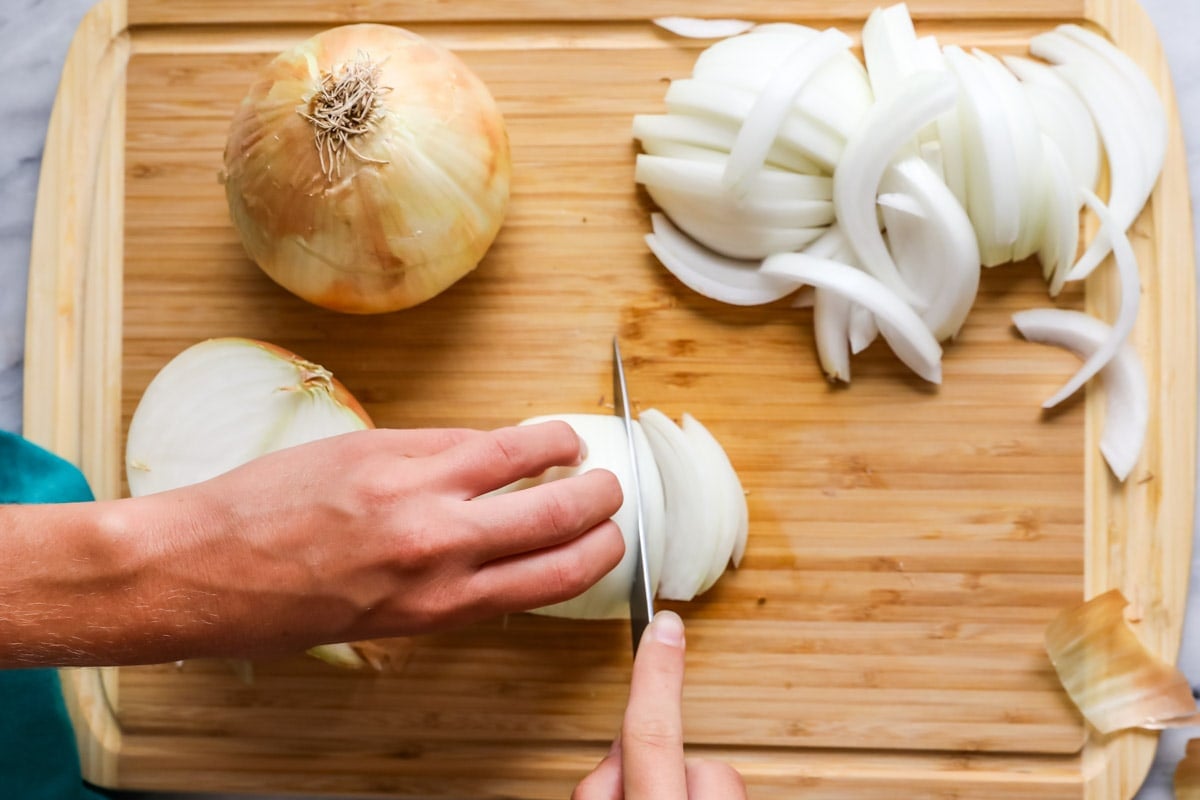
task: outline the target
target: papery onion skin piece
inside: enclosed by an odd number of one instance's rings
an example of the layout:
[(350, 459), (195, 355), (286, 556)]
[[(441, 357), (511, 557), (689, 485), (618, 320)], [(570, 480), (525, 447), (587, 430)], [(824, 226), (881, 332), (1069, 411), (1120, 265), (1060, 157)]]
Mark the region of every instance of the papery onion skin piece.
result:
[(1068, 695), (1086, 719), (1100, 732), (1105, 734), (1134, 727), (1160, 728), (1191, 717), (1197, 710), (1188, 680), (1179, 670), (1149, 652), (1125, 622), (1124, 609), (1129, 603), (1119, 589), (1114, 589), (1095, 597), (1079, 606), (1064, 610), (1047, 627), (1045, 634), (1046, 650)]
[[(487, 87), (457, 56), (439, 45), (395, 26), (364, 24), (330, 29), (278, 55), (260, 72), (233, 117), (225, 151), (224, 183), (231, 216), (249, 256), (276, 282), (311, 303), (347, 313), (380, 313), (410, 307), (437, 295), (476, 267), (497, 235), (507, 210), (511, 169), (508, 140), (503, 118)], [(375, 107), (363, 132), (351, 136), (337, 164), (317, 146), (317, 128), (309, 119), (331, 105), (321, 98), (322, 80), (345, 78), (348, 70), (366, 70), (361, 81), (374, 85)]]
[[(1115, 477), (1120, 481), (1126, 480), (1139, 458), (1145, 438), (1149, 417), (1148, 387), (1144, 369), (1132, 345), (1126, 341), (1099, 374), (1105, 386), (1106, 410), (1100, 449)], [(1086, 360), (1112, 336), (1111, 327), (1102, 321), (1081, 312), (1061, 309), (1033, 309), (1013, 314), (1013, 323), (1023, 337), (1030, 341), (1057, 345), (1066, 348)]]
[(1173, 777), (1174, 800), (1200, 800), (1200, 739), (1192, 739), (1187, 742), (1185, 755), (1177, 764)]

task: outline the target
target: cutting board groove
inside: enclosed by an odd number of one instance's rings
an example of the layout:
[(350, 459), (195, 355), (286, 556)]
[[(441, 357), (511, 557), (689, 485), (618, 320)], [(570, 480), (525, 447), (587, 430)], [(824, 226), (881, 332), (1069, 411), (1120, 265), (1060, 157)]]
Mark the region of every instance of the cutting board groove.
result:
[[(1049, 304), (1036, 268), (1028, 263), (986, 271), (975, 313), (947, 353), (942, 387), (924, 386), (878, 344), (856, 359), (851, 388), (829, 388), (816, 366), (807, 310), (724, 307), (684, 290), (656, 264), (642, 242), (651, 205), (632, 183), (631, 115), (661, 111), (666, 79), (686, 75), (702, 43), (672, 38), (646, 18), (695, 10), (670, 0), (565, 5), (544, 0), (424, 2), (331, 0), (105, 0), (84, 20), (67, 62), (48, 138), (31, 263), (25, 432), (82, 466), (100, 497), (121, 496), (123, 431), (146, 383), (178, 351), (203, 337), (237, 335), (267, 338), (332, 368), (382, 426), (500, 426), (546, 412), (608, 412), (608, 338), (621, 334), (635, 407), (696, 414), (724, 443), (747, 488), (753, 531), (743, 567), (693, 604), (673, 604), (690, 626), (685, 731), (695, 752), (733, 761), (759, 798), (1130, 798), (1150, 761), (1154, 736), (1091, 737), (1060, 688), (1041, 646), (1043, 626), (1059, 609), (1112, 586), (1123, 587), (1143, 613), (1137, 632), (1156, 652), (1173, 659), (1178, 643), (1190, 550), (1196, 391), (1194, 289), (1185, 165), (1164, 57), (1134, 0), (1062, 0), (993, 4), (928, 0), (910, 2), (920, 33), (1001, 52), (1023, 52), (1030, 36), (1063, 20), (1083, 20), (1114, 37), (1154, 77), (1170, 107), (1172, 132), (1164, 177), (1134, 230), (1145, 290), (1135, 339), (1146, 361), (1155, 412), (1146, 453), (1128, 487), (1114, 484), (1096, 453), (1103, 402), (1099, 389), (1045, 417), (1038, 406), (1077, 366), (1070, 355), (1018, 341), (1008, 323), (1013, 310)], [(261, 661), (247, 686), (222, 662), (63, 672), (89, 779), (116, 788), (388, 794), (409, 797), (563, 798), (604, 752), (619, 723), (630, 675), (625, 626), (515, 616), (397, 646), (398, 669), (380, 677), (341, 673), (302, 657)], [(368, 19), (403, 24), (457, 50), (491, 87), (507, 119), (515, 167), (511, 214), (481, 268), (438, 298), (408, 312), (372, 318), (344, 317), (307, 306), (270, 283), (242, 254), (217, 179), (228, 121), (256, 69), (281, 49), (332, 24)], [(705, 13), (858, 27), (875, 2), (722, 0)], [(1115, 287), (1104, 270), (1061, 302), (1111, 317)]]

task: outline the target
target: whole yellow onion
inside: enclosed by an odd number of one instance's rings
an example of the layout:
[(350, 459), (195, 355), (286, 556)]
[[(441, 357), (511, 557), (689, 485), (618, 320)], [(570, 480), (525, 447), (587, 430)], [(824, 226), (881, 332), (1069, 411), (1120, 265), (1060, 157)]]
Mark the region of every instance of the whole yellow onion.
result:
[(485, 84), (454, 53), (413, 33), (394, 26), (363, 24), (330, 29), (278, 55), (259, 75), (234, 116), (225, 152), (225, 185), (231, 216), (248, 254), (273, 280), (302, 298), (326, 308), (353, 313), (378, 313), (409, 307), (437, 295), (477, 266), (499, 231), (508, 203), (511, 167), (507, 136), (502, 116)]

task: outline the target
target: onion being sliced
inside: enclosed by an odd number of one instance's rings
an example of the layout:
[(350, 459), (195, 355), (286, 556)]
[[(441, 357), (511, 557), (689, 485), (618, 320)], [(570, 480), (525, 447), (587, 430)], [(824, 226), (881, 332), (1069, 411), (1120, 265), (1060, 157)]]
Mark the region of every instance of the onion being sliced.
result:
[(718, 519), (701, 499), (706, 482), (697, 456), (688, 438), (676, 424), (656, 409), (648, 409), (638, 416), (660, 470), (665, 494), (665, 525), (668, 532), (658, 593), (664, 599), (686, 601), (695, 597), (706, 579), (720, 532)]
[[(625, 537), (626, 551), (620, 563), (585, 592), (572, 599), (538, 609), (531, 613), (580, 619), (602, 619), (627, 617), (629, 613), (628, 599), (635, 566), (636, 509), (630, 500), (633, 496), (633, 473), (622, 420), (614, 415), (578, 414), (564, 414), (535, 417), (520, 424), (532, 424), (552, 420), (566, 421), (586, 443), (587, 453), (583, 462), (575, 467), (555, 467), (537, 477), (517, 482), (500, 491), (510, 491), (555, 480), (599, 468), (611, 470), (621, 483), (626, 499), (613, 518)], [(662, 574), (667, 537), (664, 487), (655, 456), (643, 427), (635, 423), (632, 428), (638, 463), (638, 478), (641, 494), (644, 529), (652, 588), (656, 588)]]
[(956, 94), (954, 83), (947, 74), (921, 72), (906, 78), (894, 95), (874, 105), (862, 127), (846, 144), (845, 151), (834, 175), (834, 201), (838, 222), (863, 267), (908, 303), (919, 305), (921, 301), (903, 281), (880, 233), (875, 211), (875, 199), (882, 176), (897, 150), (940, 114), (953, 106)]
[(723, 447), (702, 423), (686, 412), (682, 417), (682, 431), (688, 439), (707, 476), (711, 492), (707, 495), (721, 511), (719, 533), (707, 575), (698, 593), (703, 594), (720, 578), (729, 564), (739, 541), (744, 542), (747, 535), (749, 523), (748, 509), (742, 485)]
[(976, 237), (968, 216), (950, 190), (924, 161), (910, 157), (899, 162), (888, 171), (884, 181), (886, 186), (902, 192), (901, 197), (910, 198), (917, 208), (917, 214), (899, 215), (891, 195), (879, 198), (888, 229), (891, 248), (902, 273), (926, 303), (921, 319), (939, 341), (954, 337), (961, 328), (975, 300), (980, 278), (980, 259)]
[(800, 91), (813, 75), (836, 55), (847, 51), (851, 43), (848, 36), (833, 28), (821, 32), (817, 37), (799, 46), (785, 61), (760, 92), (747, 114), (731, 150), (722, 184), (739, 200), (748, 193), (751, 181), (761, 168), (771, 147), (790, 112)]
[(833, 291), (865, 307), (875, 315), (881, 332), (900, 360), (921, 377), (933, 383), (941, 382), (941, 348), (916, 312), (878, 280), (859, 270), (842, 263), (801, 253), (773, 255), (764, 261), (761, 268), (764, 273), (793, 279), (798, 282)]
[(680, 231), (661, 214), (656, 213), (651, 215), (653, 233), (646, 235), (647, 245), (665, 268), (691, 289), (707, 297), (733, 305), (748, 306), (770, 303), (794, 292), (803, 283), (763, 273), (756, 262), (739, 261), (720, 256), (699, 245)]
[[(666, 109), (674, 114), (688, 114), (711, 118), (742, 126), (756, 104), (756, 95), (749, 91), (703, 79), (680, 79), (672, 82), (665, 96)], [(842, 136), (806, 115), (793, 113), (788, 115), (779, 128), (778, 135), (781, 141), (817, 163), (824, 169), (831, 171), (841, 158), (844, 142)]]
[(1111, 240), (1119, 277), (1121, 294), (1119, 310), (1108, 339), (1088, 357), (1078, 372), (1057, 392), (1042, 404), (1044, 408), (1051, 408), (1074, 393), (1101, 370), (1114, 357), (1131, 333), (1136, 319), (1140, 296), (1140, 288), (1136, 257), (1127, 237), (1103, 202), (1089, 190), (1084, 190), (1087, 206), (1100, 218), (1102, 230), (1106, 231)]
[[(1149, 414), (1147, 379), (1140, 360), (1133, 346), (1127, 342), (1122, 344), (1114, 357), (1100, 372), (1105, 392), (1106, 406), (1104, 428), (1099, 449), (1118, 481), (1125, 481), (1138, 460), (1144, 443)], [(1030, 341), (1055, 345), (1068, 349), (1084, 359), (1089, 358), (1112, 337), (1111, 326), (1082, 312), (1058, 309), (1034, 309), (1013, 314), (1013, 322), (1023, 337)]]
[(1049, 624), (1045, 634), (1046, 649), (1064, 687), (1076, 706), (1095, 729), (1104, 734), (1130, 728), (1158, 729), (1196, 723), (1197, 706), (1187, 679), (1178, 669), (1156, 657), (1145, 648), (1125, 621), (1124, 610), (1129, 603), (1119, 590), (1114, 589), (1097, 596), (1077, 607), (1065, 610)]
[(754, 22), (736, 19), (706, 19), (677, 16), (670, 16), (653, 19), (654, 24), (676, 35), (687, 38), (710, 39), (718, 39), (738, 35), (754, 27)]
[(1020, 230), (1020, 210), (1021, 190), (1016, 162), (1017, 156), (1003, 104), (998, 102), (984, 69), (978, 61), (954, 45), (943, 49), (950, 70), (957, 76), (960, 88), (958, 105), (965, 164), (966, 209), (976, 231), (983, 266), (993, 266), (1008, 261)]

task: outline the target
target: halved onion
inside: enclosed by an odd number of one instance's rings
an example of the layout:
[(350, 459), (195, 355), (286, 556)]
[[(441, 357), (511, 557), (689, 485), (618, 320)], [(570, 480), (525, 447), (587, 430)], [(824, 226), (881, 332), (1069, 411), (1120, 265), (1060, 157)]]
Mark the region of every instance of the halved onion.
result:
[[(1104, 427), (1100, 443), (1101, 452), (1116, 478), (1122, 482), (1128, 477), (1140, 456), (1148, 424), (1149, 406), (1147, 379), (1136, 350), (1126, 341), (1099, 373), (1104, 385), (1106, 404)], [(1013, 323), (1026, 340), (1056, 345), (1068, 349), (1084, 359), (1089, 358), (1112, 337), (1111, 327), (1102, 321), (1081, 312), (1058, 309), (1034, 309), (1013, 314)]]
[[(633, 581), (636, 556), (636, 508), (631, 499), (634, 495), (633, 473), (623, 421), (614, 415), (578, 414), (563, 414), (534, 417), (520, 424), (531, 424), (558, 419), (569, 424), (586, 444), (587, 454), (582, 463), (575, 467), (555, 467), (537, 477), (517, 482), (500, 491), (510, 491), (601, 468), (609, 470), (615, 474), (623, 489), (625, 500), (613, 518), (625, 537), (626, 551), (619, 564), (585, 592), (571, 599), (535, 610), (536, 614), (583, 619), (597, 619), (629, 617), (629, 589)], [(636, 454), (648, 564), (653, 589), (657, 588), (663, 568), (667, 537), (664, 488), (654, 452), (642, 427), (635, 422), (632, 426)]]
[(1128, 602), (1120, 590), (1114, 589), (1097, 596), (1077, 607), (1065, 610), (1049, 624), (1045, 633), (1046, 651), (1070, 698), (1092, 726), (1102, 733), (1137, 727), (1155, 729), (1196, 723), (1197, 706), (1187, 679), (1179, 670), (1150, 653), (1127, 625), (1123, 614)]

